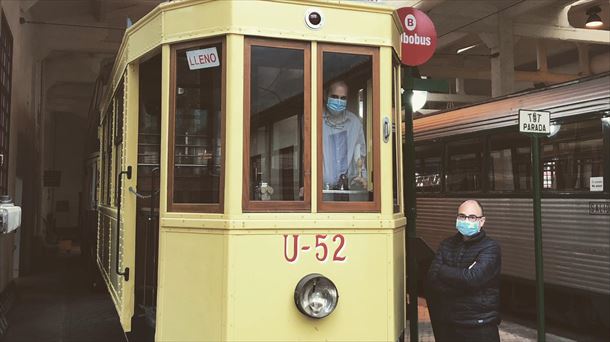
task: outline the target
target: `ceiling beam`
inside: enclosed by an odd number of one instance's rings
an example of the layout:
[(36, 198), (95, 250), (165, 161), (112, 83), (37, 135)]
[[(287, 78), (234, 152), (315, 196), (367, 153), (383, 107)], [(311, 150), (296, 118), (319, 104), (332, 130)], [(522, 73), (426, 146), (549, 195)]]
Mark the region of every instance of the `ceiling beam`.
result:
[[(430, 77), (443, 79), (452, 78), (470, 79), (489, 80), (491, 79), (491, 74), (489, 70), (485, 70), (465, 68), (460, 68), (444, 66), (424, 66), (419, 66), (420, 73)], [(516, 70), (514, 80), (517, 81), (542, 82), (552, 84), (566, 82), (582, 77), (577, 75), (564, 74), (538, 71), (532, 72)]]
[(513, 31), (515, 35), (532, 38), (547, 39), (596, 44), (603, 44), (610, 45), (610, 35), (608, 31), (604, 30), (580, 29), (579, 28), (551, 26), (532, 24), (516, 23), (513, 26)]
[(21, 0), (20, 2), (21, 10), (25, 13), (26, 13), (40, 0)]

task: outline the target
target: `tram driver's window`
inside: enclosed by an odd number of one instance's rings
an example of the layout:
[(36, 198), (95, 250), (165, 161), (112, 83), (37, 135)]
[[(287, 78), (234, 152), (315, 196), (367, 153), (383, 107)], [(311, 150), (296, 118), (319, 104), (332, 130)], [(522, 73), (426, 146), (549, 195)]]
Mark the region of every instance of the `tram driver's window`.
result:
[(171, 208), (184, 211), (202, 204), (218, 204), (221, 200), (221, 191), (222, 137), (221, 133), (223, 88), (223, 53), (222, 42), (183, 45), (175, 47), (172, 57), (175, 63), (173, 95), (173, 118), (170, 122), (173, 143), (170, 147), (171, 154), (170, 159), (170, 174)]
[(373, 133), (374, 103), (373, 54), (344, 52), (338, 51), (322, 51), (323, 80), (321, 115), (321, 143), (318, 150), (322, 152), (317, 162), (321, 165), (322, 176), (320, 180), (323, 201), (342, 202), (368, 202), (374, 200), (373, 191)]
[(247, 200), (244, 204), (246, 210), (281, 210), (290, 208), (306, 210), (309, 204), (309, 179), (305, 172), (309, 167), (309, 155), (307, 151), (309, 143), (309, 93), (304, 90), (309, 88), (309, 48), (307, 44), (294, 42), (248, 39), (246, 43), (246, 101), (245, 112), (247, 123), (245, 146), (246, 153), (244, 162), (248, 166), (248, 173), (245, 177), (244, 191), (247, 191)]

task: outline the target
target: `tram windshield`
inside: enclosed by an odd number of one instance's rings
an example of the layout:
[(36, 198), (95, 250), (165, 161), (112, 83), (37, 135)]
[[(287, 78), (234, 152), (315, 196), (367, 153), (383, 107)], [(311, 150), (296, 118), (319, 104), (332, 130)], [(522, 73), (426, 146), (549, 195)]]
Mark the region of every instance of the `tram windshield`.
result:
[(248, 145), (250, 170), (249, 199), (253, 201), (302, 201), (304, 197), (304, 183), (305, 110), (305, 46), (301, 44), (285, 43), (274, 46), (274, 42), (249, 40), (250, 69), (248, 73), (249, 81), (249, 112), (250, 124)]
[(372, 156), (371, 143), (372, 139), (373, 97), (373, 88), (372, 79), (373, 71), (372, 56), (368, 54), (328, 51), (323, 51), (323, 75), (324, 89), (323, 93), (322, 134), (323, 194), (324, 201), (373, 201), (372, 194), (373, 185), (369, 170), (372, 170)]

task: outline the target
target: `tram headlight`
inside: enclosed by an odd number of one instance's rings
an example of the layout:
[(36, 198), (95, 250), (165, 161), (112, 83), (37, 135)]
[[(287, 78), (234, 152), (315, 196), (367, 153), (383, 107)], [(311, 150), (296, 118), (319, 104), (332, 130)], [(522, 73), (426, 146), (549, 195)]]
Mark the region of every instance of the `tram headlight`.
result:
[(310, 317), (318, 319), (326, 317), (334, 310), (337, 305), (339, 296), (337, 289), (333, 282), (329, 279), (320, 274), (309, 274), (300, 280), (295, 289), (294, 297), (295, 303), (300, 312)]

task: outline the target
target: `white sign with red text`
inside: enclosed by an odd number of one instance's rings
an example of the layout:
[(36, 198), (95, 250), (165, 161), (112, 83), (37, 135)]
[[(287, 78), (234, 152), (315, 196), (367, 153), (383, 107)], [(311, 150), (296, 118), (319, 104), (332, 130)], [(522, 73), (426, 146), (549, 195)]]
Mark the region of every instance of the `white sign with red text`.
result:
[(189, 51), (186, 52), (188, 64), (190, 70), (204, 69), (205, 68), (216, 67), (220, 65), (220, 61), (216, 47), (209, 48)]

